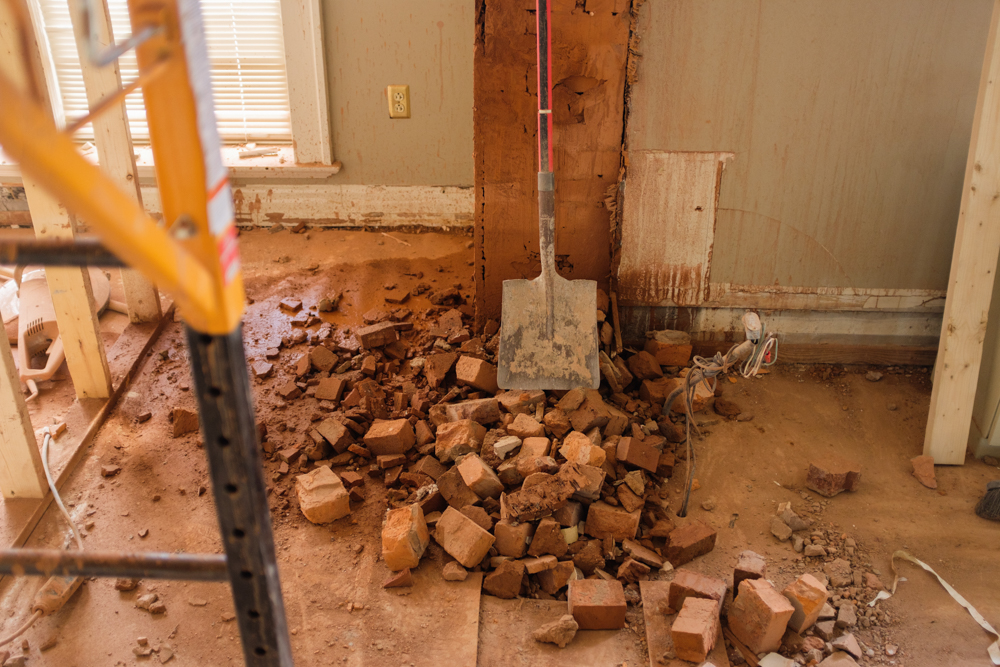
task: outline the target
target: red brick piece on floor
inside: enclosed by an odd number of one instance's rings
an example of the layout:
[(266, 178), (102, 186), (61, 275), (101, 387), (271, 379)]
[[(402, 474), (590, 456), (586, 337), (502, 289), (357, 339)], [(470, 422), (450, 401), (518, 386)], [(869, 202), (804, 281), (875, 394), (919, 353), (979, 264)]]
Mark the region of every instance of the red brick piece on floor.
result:
[(495, 571), (485, 577), (483, 587), (486, 592), (499, 598), (510, 599), (517, 597), (520, 591), (525, 572), (525, 566), (522, 562), (515, 560), (504, 560)]
[(806, 573), (787, 586), (782, 593), (795, 609), (787, 625), (790, 629), (800, 634), (816, 623), (828, 597), (828, 591), (825, 585), (811, 574)]
[(474, 567), (480, 563), (494, 543), (495, 538), (471, 519), (452, 507), (448, 507), (437, 522), (434, 534), (434, 538), (447, 552), (464, 566), (468, 568)]
[(668, 598), (669, 606), (676, 610), (680, 610), (688, 598), (710, 599), (717, 603), (717, 616), (720, 610), (728, 588), (727, 583), (723, 580), (708, 576), (683, 568), (678, 568), (671, 584)]
[(657, 472), (661, 452), (645, 442), (632, 437), (622, 437), (619, 441), (616, 452), (616, 457), (618, 461), (634, 467), (638, 467), (653, 473)]
[(595, 502), (589, 506), (585, 523), (585, 534), (602, 539), (609, 535), (616, 541), (635, 538), (638, 531), (641, 509), (630, 513), (619, 507), (614, 507), (603, 502)]
[(418, 504), (388, 510), (382, 532), (382, 557), (387, 567), (393, 571), (417, 567), (430, 539), (423, 512)]
[(364, 437), (365, 444), (372, 453), (377, 455), (404, 454), (412, 448), (416, 441), (415, 432), (407, 419), (397, 419), (395, 420), (375, 420)]
[(779, 648), (789, 620), (794, 612), (793, 606), (783, 595), (779, 593), (764, 579), (742, 581), (739, 590), (728, 614), (728, 624), (733, 634), (755, 654), (771, 652)]
[(676, 529), (670, 533), (666, 557), (674, 567), (678, 567), (689, 562), (699, 556), (709, 553), (714, 548), (716, 539), (716, 531), (705, 523), (695, 520), (688, 524)]
[(384, 346), (397, 340), (396, 325), (391, 322), (383, 322), (355, 330), (355, 336), (359, 344), (366, 349), (370, 349)]
[(455, 368), (456, 377), (459, 382), (490, 393), (494, 394), (498, 391), (497, 378), (497, 368), (488, 362), (474, 357), (463, 356), (458, 359)]
[(620, 629), (625, 626), (627, 606), (621, 582), (598, 579), (582, 579), (569, 581), (568, 604), (569, 613), (573, 615), (581, 630), (611, 630)]
[(843, 491), (855, 491), (860, 480), (861, 472), (860, 465), (855, 462), (834, 456), (812, 461), (808, 471), (806, 484), (808, 488), (826, 497), (832, 497)]
[(719, 608), (715, 601), (692, 597), (686, 599), (671, 628), (671, 634), (675, 652), (678, 658), (693, 662), (703, 662), (714, 646), (719, 626)]
[(740, 582), (747, 579), (757, 579), (766, 578), (766, 562), (763, 556), (749, 550), (740, 553), (734, 571), (734, 592), (738, 592)]
[(526, 555), (529, 542), (534, 534), (535, 528), (533, 524), (529, 522), (514, 524), (508, 520), (503, 520), (494, 525), (494, 534), (496, 539), (495, 546), (500, 555), (515, 558), (521, 558)]

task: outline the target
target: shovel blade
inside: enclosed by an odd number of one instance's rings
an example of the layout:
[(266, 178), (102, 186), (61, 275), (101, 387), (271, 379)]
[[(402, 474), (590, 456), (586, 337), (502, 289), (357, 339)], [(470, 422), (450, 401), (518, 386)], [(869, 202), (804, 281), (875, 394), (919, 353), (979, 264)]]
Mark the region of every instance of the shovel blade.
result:
[(575, 388), (599, 388), (598, 333), (596, 311), (596, 282), (583, 280), (569, 281), (557, 276), (553, 282), (554, 298), (554, 330), (551, 339), (546, 333), (546, 300), (542, 279), (503, 281), (502, 316), (499, 347), (498, 386), (505, 389), (546, 390), (567, 390)]

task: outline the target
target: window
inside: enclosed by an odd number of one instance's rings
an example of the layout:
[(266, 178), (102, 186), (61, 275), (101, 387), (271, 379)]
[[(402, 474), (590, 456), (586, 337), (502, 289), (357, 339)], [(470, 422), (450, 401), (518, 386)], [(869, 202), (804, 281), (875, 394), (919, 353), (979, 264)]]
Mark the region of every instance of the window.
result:
[[(280, 0), (200, 0), (205, 28), (217, 120), (222, 141), (229, 144), (252, 142), (274, 143), (290, 143), (292, 138), (285, 56), (282, 35)], [(69, 121), (87, 114), (88, 105), (67, 0), (39, 0), (40, 12), (56, 75), (63, 116)], [(140, 90), (128, 96), (126, 106), (133, 142), (142, 144), (149, 140)], [(120, 43), (131, 33), (126, 0), (107, 0), (115, 38)], [(119, 61), (122, 81), (126, 84), (136, 79), (138, 74), (134, 52), (128, 52)], [(82, 140), (91, 140), (94, 134), (88, 124), (75, 135)]]

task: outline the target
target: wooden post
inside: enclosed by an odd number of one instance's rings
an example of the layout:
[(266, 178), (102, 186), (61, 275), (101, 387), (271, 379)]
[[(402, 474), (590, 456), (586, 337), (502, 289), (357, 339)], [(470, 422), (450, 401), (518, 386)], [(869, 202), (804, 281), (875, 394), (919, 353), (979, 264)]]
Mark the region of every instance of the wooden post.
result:
[(0, 490), (5, 498), (43, 498), (48, 491), (41, 460), (14, 361), (6, 334), (0, 333)]
[(924, 454), (934, 456), (935, 463), (959, 465), (964, 462), (982, 356), (982, 350), (1000, 251), (1000, 75), (1000, 49), (997, 42), (1000, 19), (1000, 0), (995, 0), (975, 113), (943, 320), (924, 446)]
[[(101, 168), (130, 196), (142, 206), (142, 201), (129, 126), (124, 101), (106, 110), (93, 121), (94, 136)], [(88, 102), (91, 108), (121, 88), (121, 79), (118, 61), (102, 68), (96, 67), (89, 60), (87, 31), (82, 22), (79, 10), (80, 0), (71, 0), (69, 4)], [(122, 269), (121, 273), (129, 319), (134, 323), (157, 321), (161, 316), (160, 300), (155, 286), (138, 272), (130, 269)], [(114, 42), (106, 0), (99, 3), (99, 10), (90, 20), (97, 28), (103, 49)]]

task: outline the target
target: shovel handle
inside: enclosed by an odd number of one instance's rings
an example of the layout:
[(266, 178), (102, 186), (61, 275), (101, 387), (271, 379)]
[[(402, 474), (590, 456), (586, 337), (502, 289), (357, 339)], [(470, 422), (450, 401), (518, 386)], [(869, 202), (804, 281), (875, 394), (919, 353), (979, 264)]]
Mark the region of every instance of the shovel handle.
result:
[(554, 237), (554, 176), (552, 171), (553, 155), (552, 141), (551, 82), (551, 0), (536, 0), (536, 17), (538, 124), (537, 134), (539, 167), (538, 176), (539, 244), (542, 279), (546, 303), (546, 336), (551, 339), (554, 332), (554, 290), (555, 268)]

